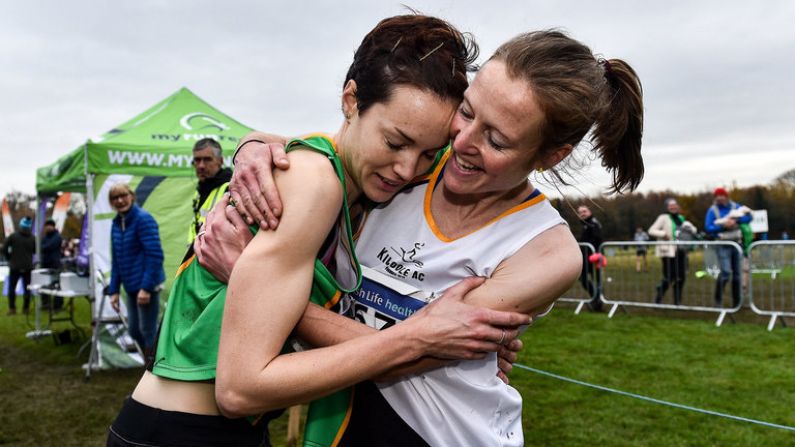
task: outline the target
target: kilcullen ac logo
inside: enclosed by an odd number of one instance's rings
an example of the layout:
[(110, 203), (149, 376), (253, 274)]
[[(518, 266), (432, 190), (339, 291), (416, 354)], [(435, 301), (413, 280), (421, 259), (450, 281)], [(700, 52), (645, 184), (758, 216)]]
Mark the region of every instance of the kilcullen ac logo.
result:
[[(412, 278), (420, 281), (424, 281), (424, 274), (420, 270), (424, 264), (415, 258), (420, 250), (425, 244), (420, 242), (414, 244), (412, 248), (408, 250), (401, 247), (397, 249), (394, 247), (383, 247), (376, 256), (384, 265), (385, 272), (399, 279)], [(395, 253), (396, 257), (394, 257), (390, 254), (390, 250)]]
[(418, 252), (426, 243), (415, 243), (413, 248), (408, 251), (400, 246), (400, 252), (393, 247), (389, 247), (400, 257), (404, 263), (413, 263), (416, 267), (421, 268), (423, 267), (423, 263), (414, 259)]
[(180, 121), (180, 125), (187, 130), (193, 130), (196, 125), (196, 130), (205, 129), (203, 128), (212, 127), (220, 131), (230, 130), (230, 127), (213, 117), (205, 113), (199, 112), (193, 112), (183, 116)]

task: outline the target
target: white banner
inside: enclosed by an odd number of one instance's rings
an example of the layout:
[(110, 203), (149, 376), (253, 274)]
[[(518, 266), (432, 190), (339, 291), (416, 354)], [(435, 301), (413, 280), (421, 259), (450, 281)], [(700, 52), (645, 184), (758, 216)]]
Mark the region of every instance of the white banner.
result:
[(768, 217), (767, 210), (753, 210), (752, 213), (752, 220), (750, 223), (751, 230), (755, 233), (766, 233), (769, 231), (768, 226)]
[(67, 213), (71, 198), (71, 192), (65, 192), (55, 201), (53, 209), (52, 218), (55, 222), (57, 230), (60, 232), (62, 232)]
[(2, 215), (5, 237), (9, 237), (14, 231), (14, 225), (13, 221), (8, 204), (7, 200), (4, 198), (2, 202)]

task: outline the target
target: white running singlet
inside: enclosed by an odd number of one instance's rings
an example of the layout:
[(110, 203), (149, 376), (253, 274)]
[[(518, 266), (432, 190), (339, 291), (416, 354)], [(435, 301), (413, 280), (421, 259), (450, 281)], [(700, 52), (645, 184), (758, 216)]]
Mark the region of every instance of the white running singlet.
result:
[[(431, 176), (429, 181), (399, 193), (387, 207), (372, 210), (355, 247), (361, 264), (403, 282), (408, 288), (388, 287), (389, 280), (380, 285), (376, 276), (365, 273), (361, 289), (352, 298), (353, 312), (357, 320), (380, 330), (403, 320), (427, 303), (421, 296), (429, 296), (428, 302), (467, 276), (490, 277), (498, 265), (542, 232), (554, 226), (567, 223), (537, 189), (522, 203), (507, 211), (476, 231), (456, 239), (447, 238), (437, 229), (430, 212), (431, 194), (443, 171), (443, 162)], [(377, 384), (383, 396), (404, 421), (432, 446), (522, 446), (521, 396), (515, 389), (503, 383), (497, 376), (496, 354), (490, 354), (483, 360), (454, 362), (445, 367), (404, 378), (396, 382)], [(408, 297), (407, 291), (419, 291)]]

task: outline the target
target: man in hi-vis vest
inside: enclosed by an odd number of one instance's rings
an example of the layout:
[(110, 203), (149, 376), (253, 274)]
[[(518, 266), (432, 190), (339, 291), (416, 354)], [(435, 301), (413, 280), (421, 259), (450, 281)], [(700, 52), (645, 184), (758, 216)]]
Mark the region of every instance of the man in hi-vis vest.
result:
[(223, 167), (223, 159), (221, 146), (217, 141), (211, 138), (205, 138), (198, 141), (193, 147), (193, 164), (198, 180), (197, 190), (194, 195), (193, 204), (193, 221), (189, 229), (188, 244), (192, 243), (199, 229), (204, 222), (207, 214), (227, 190), (232, 174), (231, 169)]

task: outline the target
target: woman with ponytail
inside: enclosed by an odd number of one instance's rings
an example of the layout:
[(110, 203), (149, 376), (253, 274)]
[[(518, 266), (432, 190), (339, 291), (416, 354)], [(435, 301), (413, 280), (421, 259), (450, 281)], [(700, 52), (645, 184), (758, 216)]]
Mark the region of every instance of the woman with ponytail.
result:
[[(316, 347), (369, 334), (409, 319), (407, 309), (416, 309), (426, 303), (411, 291), (420, 291), (432, 297), (469, 276), (485, 276), (487, 281), (464, 296), (467, 302), (491, 309), (516, 311), (536, 315), (543, 314), (580, 274), (581, 255), (576, 242), (563, 219), (528, 178), (533, 171), (547, 173), (565, 184), (563, 166), (573, 150), (586, 139), (612, 177), (612, 191), (635, 190), (645, 171), (640, 151), (643, 122), (642, 87), (634, 70), (621, 59), (597, 59), (588, 47), (558, 31), (540, 31), (519, 35), (498, 48), (472, 81), (450, 124), (452, 144), (432, 173), (405, 188), (389, 202), (369, 212), (355, 248), (362, 265), (378, 272), (367, 277), (361, 290), (349, 296), (352, 320), (309, 305), (296, 333)], [(331, 436), (340, 445), (413, 445), (518, 446), (524, 445), (520, 394), (497, 378), (498, 365), (505, 371), (511, 367), (492, 353), (484, 359), (453, 362), (424, 358), (408, 369), (393, 370), (388, 376), (356, 385), (343, 427)], [(209, 269), (222, 275), (235, 261), (212, 259), (221, 249), (211, 243), (231, 228), (218, 212), (209, 223), (203, 249)], [(246, 149), (238, 154), (238, 175), (266, 157), (282, 158), (271, 146), (258, 142), (265, 134), (256, 133), (245, 139)], [(231, 185), (238, 202), (252, 204), (275, 194), (271, 189), (261, 196), (259, 184)], [(249, 209), (247, 215), (260, 215), (261, 211)], [(250, 171), (241, 178), (256, 178)], [(241, 219), (226, 212), (226, 219)]]

